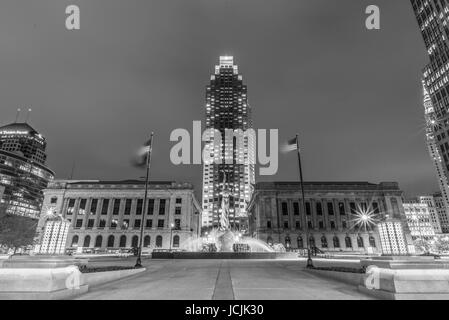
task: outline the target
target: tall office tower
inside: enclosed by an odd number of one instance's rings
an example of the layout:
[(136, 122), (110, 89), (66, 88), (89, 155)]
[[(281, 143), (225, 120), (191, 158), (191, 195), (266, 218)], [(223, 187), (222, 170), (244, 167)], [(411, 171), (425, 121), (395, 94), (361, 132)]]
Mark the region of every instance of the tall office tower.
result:
[(449, 167), (449, 60), (449, 26), (447, 25), (449, 21), (449, 0), (410, 0), (431, 62), (424, 68), (423, 75), (425, 117), (427, 126), (426, 130), (427, 142), (430, 154), (435, 166), (444, 203), (446, 217), (439, 220), (446, 220), (449, 216), (449, 191), (448, 187)]
[[(253, 191), (255, 181), (254, 154), (254, 140), (250, 134), (242, 139), (235, 137), (229, 137), (229, 130), (241, 130), (246, 133), (248, 129), (252, 129), (251, 108), (248, 103), (247, 92), (247, 87), (243, 84), (242, 77), (238, 72), (238, 66), (234, 64), (233, 56), (221, 56), (219, 65), (215, 66), (215, 72), (211, 77), (210, 83), (206, 90), (206, 129), (205, 154), (210, 156), (209, 160), (205, 159), (203, 167), (203, 216), (202, 223), (203, 227), (218, 228), (221, 211), (222, 194), (224, 190), (230, 190), (229, 207), (229, 222), (231, 229), (244, 231), (247, 219), (247, 207)], [(217, 138), (221, 135), (221, 139)]]
[(1, 201), (0, 208), (8, 213), (34, 218), (38, 219), (43, 199), (43, 194), (42, 190), (46, 188), (48, 182), (54, 178), (54, 172), (45, 166), (46, 156), (46, 141), (44, 137), (35, 130), (28, 123), (13, 123), (8, 125), (0, 127), (0, 185), (5, 186), (4, 195)]
[(427, 205), (430, 216), (430, 221), (431, 223), (435, 233), (439, 234), (443, 233), (442, 225), (439, 211), (438, 210), (435, 200), (433, 196), (419, 196), (418, 199), (417, 203), (423, 204)]

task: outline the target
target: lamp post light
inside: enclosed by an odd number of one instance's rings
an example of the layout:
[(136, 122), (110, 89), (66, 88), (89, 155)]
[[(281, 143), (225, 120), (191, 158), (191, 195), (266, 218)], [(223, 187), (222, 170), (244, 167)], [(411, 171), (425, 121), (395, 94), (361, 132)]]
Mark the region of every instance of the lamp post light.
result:
[(171, 253), (172, 249), (172, 234), (174, 226), (174, 225), (172, 222), (170, 225), (171, 229), (170, 227), (170, 248), (169, 250)]

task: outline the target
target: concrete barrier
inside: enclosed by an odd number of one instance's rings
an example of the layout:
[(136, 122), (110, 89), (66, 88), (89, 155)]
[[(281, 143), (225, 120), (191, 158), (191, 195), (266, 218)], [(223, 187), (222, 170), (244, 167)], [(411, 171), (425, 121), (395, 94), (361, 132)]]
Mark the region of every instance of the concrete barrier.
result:
[(306, 269), (306, 271), (312, 274), (323, 277), (335, 280), (356, 286), (358, 286), (361, 282), (364, 275), (365, 274), (357, 273), (342, 272), (332, 271), (322, 270), (310, 269)]
[(297, 259), (299, 254), (295, 253), (265, 252), (251, 252), (247, 253), (241, 252), (156, 252), (158, 251), (152, 253), (152, 259)]

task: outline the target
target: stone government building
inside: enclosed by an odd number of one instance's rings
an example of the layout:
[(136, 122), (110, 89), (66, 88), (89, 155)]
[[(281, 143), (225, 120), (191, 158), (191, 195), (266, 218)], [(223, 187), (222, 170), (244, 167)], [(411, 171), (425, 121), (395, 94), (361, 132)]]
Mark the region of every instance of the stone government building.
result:
[(140, 234), (141, 224), (144, 223), (144, 247), (151, 248), (169, 249), (171, 243), (172, 248), (180, 248), (188, 244), (188, 239), (197, 239), (201, 231), (201, 204), (195, 199), (193, 186), (188, 183), (162, 182), (153, 182), (149, 183), (147, 212), (143, 215), (143, 203), (145, 183), (139, 180), (111, 181), (86, 180), (82, 181), (60, 180), (54, 180), (44, 191), (44, 201), (41, 213), (41, 221), (37, 228), (39, 233), (43, 227), (44, 217), (49, 213), (61, 215), (71, 223), (67, 239), (66, 248), (114, 249), (138, 247)]
[(306, 206), (306, 214), (304, 214), (301, 199), (300, 184), (295, 182), (262, 182), (256, 184), (254, 195), (249, 206), (249, 227), (251, 236), (269, 243), (282, 243), (286, 248), (293, 249), (307, 248), (307, 229), (309, 229), (311, 246), (327, 251), (340, 251), (366, 253), (380, 253), (381, 245), (378, 232), (374, 230), (357, 227), (354, 221), (355, 214), (361, 211), (374, 213), (380, 218), (385, 218), (387, 214), (392, 218), (399, 219), (404, 222), (405, 231), (408, 239), (410, 233), (406, 226), (406, 219), (402, 203), (403, 194), (397, 183), (385, 182), (378, 184), (363, 182), (304, 182)]

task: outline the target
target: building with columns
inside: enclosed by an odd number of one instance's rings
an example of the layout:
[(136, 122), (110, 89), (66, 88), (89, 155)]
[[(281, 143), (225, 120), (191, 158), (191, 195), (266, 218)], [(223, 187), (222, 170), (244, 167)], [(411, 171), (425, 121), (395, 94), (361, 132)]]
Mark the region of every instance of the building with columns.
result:
[[(138, 180), (112, 181), (85, 180), (80, 181), (54, 180), (44, 191), (44, 201), (41, 213), (42, 218), (50, 214), (59, 215), (70, 222), (70, 226), (66, 244), (66, 248), (76, 249), (81, 247), (88, 250), (113, 250), (121, 248), (138, 248), (141, 227), (144, 223), (144, 231), (143, 246), (149, 249), (183, 248), (200, 235), (201, 227), (201, 206), (195, 197), (193, 185), (187, 183), (165, 182), (151, 182), (149, 186), (147, 212), (143, 213), (144, 207), (143, 203), (145, 187), (144, 181)], [(43, 221), (39, 221), (38, 232), (42, 235)]]
[(379, 234), (376, 229), (375, 222), (383, 220), (387, 217), (403, 221), (407, 242), (411, 244), (411, 236), (406, 224), (406, 219), (402, 203), (403, 192), (399, 188), (397, 183), (386, 182), (378, 184), (363, 182), (304, 182), (305, 198), (305, 213), (301, 199), (300, 184), (295, 182), (262, 182), (256, 184), (255, 191), (249, 207), (249, 227), (251, 236), (264, 241), (270, 244), (281, 243), (288, 249), (300, 249), (307, 248), (307, 239), (309, 239), (311, 247), (315, 247), (325, 251), (342, 252), (381, 253)]

